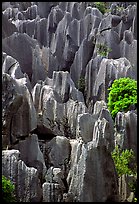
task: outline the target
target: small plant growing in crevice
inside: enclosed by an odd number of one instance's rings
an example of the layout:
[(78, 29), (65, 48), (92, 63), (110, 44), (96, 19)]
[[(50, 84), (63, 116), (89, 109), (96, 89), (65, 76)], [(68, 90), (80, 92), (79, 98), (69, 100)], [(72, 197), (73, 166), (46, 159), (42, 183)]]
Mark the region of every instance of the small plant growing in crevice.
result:
[(78, 86), (79, 92), (80, 90), (83, 94), (84, 93), (85, 85), (85, 78), (81, 77), (80, 78), (78, 81)]
[(101, 56), (103, 57), (107, 57), (109, 53), (110, 52), (113, 50), (104, 44), (100, 44), (102, 43), (96, 45), (97, 49), (97, 53)]
[(106, 2), (94, 2), (95, 7), (99, 9), (99, 10), (103, 15), (106, 11), (107, 7), (106, 6)]
[(112, 85), (108, 90), (110, 91), (108, 95), (108, 108), (112, 115), (113, 119), (115, 118), (117, 113), (121, 111), (123, 112), (128, 111), (130, 107), (134, 105), (136, 108), (137, 100), (137, 81), (128, 77), (127, 78), (125, 77), (126, 78), (121, 78), (114, 80), (113, 84)]
[(16, 202), (16, 199), (14, 193), (15, 187), (13, 183), (12, 185), (12, 182), (3, 175), (2, 176), (2, 198), (3, 202)]

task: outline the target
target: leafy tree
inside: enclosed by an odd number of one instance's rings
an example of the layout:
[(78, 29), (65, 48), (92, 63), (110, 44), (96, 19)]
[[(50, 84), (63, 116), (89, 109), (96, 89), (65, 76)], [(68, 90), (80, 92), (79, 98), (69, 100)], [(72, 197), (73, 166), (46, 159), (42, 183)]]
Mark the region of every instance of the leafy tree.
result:
[(14, 196), (14, 191), (15, 187), (13, 183), (12, 185), (12, 182), (4, 176), (2, 174), (2, 198), (3, 202), (16, 202), (15, 195)]
[(128, 77), (126, 78), (122, 78), (114, 80), (113, 84), (112, 85), (108, 90), (110, 91), (108, 97), (108, 109), (109, 109), (111, 113), (113, 118), (115, 118), (116, 114), (121, 111), (128, 111), (130, 106), (133, 105), (135, 105), (136, 107), (137, 101), (137, 81)]

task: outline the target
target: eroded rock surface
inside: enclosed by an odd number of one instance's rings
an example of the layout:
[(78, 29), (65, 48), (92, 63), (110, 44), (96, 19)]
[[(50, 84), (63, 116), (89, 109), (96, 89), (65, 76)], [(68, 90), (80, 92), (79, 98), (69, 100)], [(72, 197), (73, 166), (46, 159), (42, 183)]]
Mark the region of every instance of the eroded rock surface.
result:
[[(114, 80), (123, 77), (129, 77), (137, 80), (137, 7), (136, 2), (104, 2), (108, 9), (103, 15), (93, 2), (2, 2), (2, 123), (2, 145), (3, 149), (11, 149), (2, 151), (2, 173), (9, 178), (15, 183), (17, 200), (20, 202), (113, 202), (124, 201), (130, 199), (123, 178), (118, 183), (118, 178), (112, 158), (111, 153), (117, 143), (123, 148), (133, 149), (137, 157), (137, 114), (136, 107), (131, 107), (127, 113), (119, 112), (114, 121), (107, 106), (108, 90), (111, 86)], [(98, 48), (102, 44), (111, 49), (108, 53), (102, 54)], [(126, 193), (122, 198), (122, 192)]]

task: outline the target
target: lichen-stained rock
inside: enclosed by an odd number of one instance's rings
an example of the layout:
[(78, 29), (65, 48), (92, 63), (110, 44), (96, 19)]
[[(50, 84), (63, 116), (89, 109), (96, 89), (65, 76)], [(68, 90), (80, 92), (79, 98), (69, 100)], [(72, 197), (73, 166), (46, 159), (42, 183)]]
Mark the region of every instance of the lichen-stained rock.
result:
[(42, 153), (39, 146), (38, 139), (37, 135), (33, 134), (32, 134), (24, 140), (18, 141), (20, 142), (16, 145), (14, 145), (14, 149), (18, 149), (20, 152), (20, 159), (29, 167), (33, 167), (37, 169), (41, 180), (42, 179), (43, 179), (45, 175), (46, 171), (46, 167), (43, 154)]
[(7, 74), (5, 73), (3, 74), (3, 78), (2, 103), (2, 109), (3, 129), (3, 144), (5, 145), (12, 144), (19, 138), (17, 137), (26, 136), (30, 133), (29, 132), (36, 128), (37, 124), (37, 120), (36, 113), (31, 96), (30, 92), (26, 86), (26, 78), (16, 79), (14, 79)]
[(59, 168), (60, 168), (65, 172), (63, 173), (67, 173), (68, 168), (67, 168), (69, 160), (70, 154), (70, 146), (69, 139), (65, 138), (67, 137), (61, 136), (57, 136), (53, 138), (53, 139), (46, 143), (46, 148), (48, 151), (49, 156), (48, 154), (50, 164), (54, 167)]
[(60, 184), (45, 182), (45, 184), (44, 182), (42, 186), (43, 192), (43, 202), (61, 202), (62, 200), (62, 196), (63, 198)]
[(69, 192), (73, 193), (74, 197), (74, 202), (106, 202), (111, 201), (115, 202), (118, 201), (118, 182), (117, 178), (113, 161), (110, 153), (107, 149), (103, 143), (101, 145), (95, 145), (93, 141), (89, 142), (85, 145), (80, 142), (76, 141), (76, 143), (73, 143), (72, 148), (71, 155), (73, 155), (73, 150), (74, 152), (74, 157), (71, 161), (71, 167), (68, 176), (67, 180), (69, 185)]
[(2, 174), (11, 180), (15, 185), (15, 192), (17, 201), (22, 202), (40, 202), (42, 198), (42, 192), (39, 179), (38, 177), (38, 173), (36, 169), (32, 167), (31, 168), (27, 167), (23, 161), (21, 160), (20, 159), (20, 152), (17, 150), (13, 150), (15, 149), (11, 150), (4, 150), (2, 153)]
[(137, 159), (137, 114), (133, 111), (135, 110), (132, 110), (125, 113), (123, 112), (118, 112), (116, 117), (115, 120), (115, 127), (116, 125), (115, 132), (115, 143), (119, 145), (122, 149), (132, 149), (134, 152)]
[[(26, 33), (18, 33), (16, 32), (7, 38), (3, 39), (2, 43), (3, 51), (14, 58), (20, 63), (21, 69), (22, 72), (28, 74), (28, 75), (31, 80), (32, 72), (32, 48), (35, 48), (37, 41), (28, 36)], [(22, 46), (22, 50), (21, 48)]]
[(91, 115), (92, 114), (86, 113), (82, 113), (84, 114), (79, 114), (77, 118), (77, 123), (76, 134), (76, 138), (80, 138), (80, 136), (85, 143), (91, 141), (93, 138), (93, 131), (94, 125), (96, 121), (96, 117)]

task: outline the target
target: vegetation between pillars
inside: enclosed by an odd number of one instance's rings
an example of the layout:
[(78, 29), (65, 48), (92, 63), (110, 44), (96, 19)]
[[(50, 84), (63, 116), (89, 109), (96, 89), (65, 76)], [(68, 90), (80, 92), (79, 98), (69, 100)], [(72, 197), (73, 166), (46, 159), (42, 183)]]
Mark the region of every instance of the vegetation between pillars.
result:
[(11, 179), (7, 179), (3, 174), (2, 176), (2, 201), (5, 202), (16, 202), (15, 196), (14, 193), (15, 188), (14, 184), (9, 180)]
[(112, 85), (108, 90), (110, 91), (108, 97), (108, 108), (111, 113), (113, 120), (115, 118), (117, 113), (120, 112), (124, 112), (128, 111), (130, 107), (134, 105), (136, 108), (137, 100), (137, 81), (128, 77), (126, 78), (121, 78), (114, 80), (114, 81)]
[(123, 175), (133, 176), (133, 180), (129, 182), (128, 181), (128, 186), (130, 190), (130, 191), (134, 193), (134, 197), (133, 202), (137, 202), (137, 170), (137, 165), (135, 160), (135, 156), (133, 151), (131, 148), (130, 150), (128, 149), (123, 150), (118, 147), (118, 145), (116, 145), (116, 146), (112, 153), (112, 158), (113, 158), (116, 170), (117, 173), (119, 178)]

